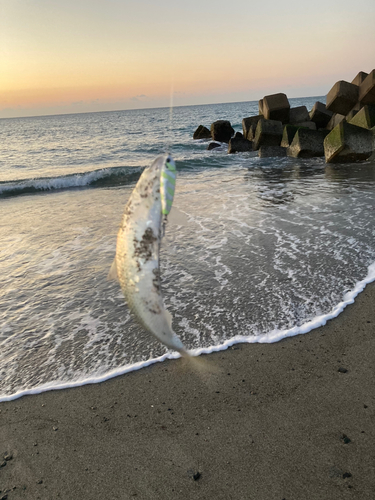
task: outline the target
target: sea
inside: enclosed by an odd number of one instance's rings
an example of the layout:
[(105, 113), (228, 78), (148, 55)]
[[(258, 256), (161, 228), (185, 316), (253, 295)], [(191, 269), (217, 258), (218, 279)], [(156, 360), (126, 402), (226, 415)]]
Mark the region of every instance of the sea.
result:
[[(287, 337), (308, 332), (340, 314), (375, 277), (375, 163), (370, 161), (356, 164), (326, 165), (324, 159), (259, 158), (256, 152), (228, 154), (226, 144), (208, 152), (208, 141), (193, 140), (193, 132), (201, 124), (207, 126), (219, 119), (229, 120), (236, 131), (242, 131), (242, 118), (258, 114), (257, 101), (169, 108), (134, 110), (6, 119), (0, 121), (0, 401), (12, 400), (23, 395), (99, 382), (179, 355), (163, 346), (139, 325), (129, 311), (118, 283), (106, 279), (115, 254), (116, 238), (124, 207), (143, 169), (168, 148), (176, 161), (178, 176), (174, 205), (188, 217), (184, 225), (168, 224), (161, 248), (161, 280), (165, 305), (173, 315), (173, 328), (186, 346), (195, 355), (222, 350), (237, 343), (272, 343)], [(325, 102), (325, 97), (290, 99), (291, 107), (306, 105), (309, 110), (317, 100)]]

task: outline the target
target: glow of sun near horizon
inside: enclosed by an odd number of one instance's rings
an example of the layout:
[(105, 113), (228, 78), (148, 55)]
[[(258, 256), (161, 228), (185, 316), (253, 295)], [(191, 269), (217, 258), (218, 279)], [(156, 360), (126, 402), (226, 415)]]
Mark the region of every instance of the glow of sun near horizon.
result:
[(284, 92), (290, 97), (324, 95), (338, 79), (352, 80), (359, 71), (371, 71), (375, 66), (374, 48), (375, 44), (375, 2), (371, 0), (318, 0), (314, 2), (301, 0), (252, 2), (242, 0), (232, 3), (216, 0), (180, 2), (169, 0), (140, 0), (136, 3), (124, 0), (0, 0), (0, 117), (9, 117), (164, 106), (169, 105), (172, 92), (174, 105), (180, 105), (257, 100), (270, 93)]

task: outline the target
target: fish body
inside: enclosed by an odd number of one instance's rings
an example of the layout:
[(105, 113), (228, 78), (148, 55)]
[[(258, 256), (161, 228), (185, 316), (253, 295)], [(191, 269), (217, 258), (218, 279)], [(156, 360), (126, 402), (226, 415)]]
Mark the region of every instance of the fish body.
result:
[(159, 259), (161, 241), (163, 234), (163, 221), (170, 211), (173, 199), (176, 174), (174, 162), (170, 155), (163, 155), (156, 158), (152, 165), (145, 169), (135, 187), (125, 208), (117, 239), (115, 262), (115, 269), (123, 292), (130, 309), (143, 327), (169, 348), (177, 351), (186, 356), (187, 352), (178, 336), (173, 332), (171, 315), (165, 308), (161, 291)]

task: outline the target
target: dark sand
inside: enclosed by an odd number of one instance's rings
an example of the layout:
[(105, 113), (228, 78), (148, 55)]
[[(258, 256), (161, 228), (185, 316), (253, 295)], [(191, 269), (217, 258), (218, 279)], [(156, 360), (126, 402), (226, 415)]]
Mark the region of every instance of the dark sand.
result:
[[(202, 499), (313, 500), (375, 499), (375, 284), (371, 284), (338, 318), (311, 333), (268, 345), (257, 344), (237, 346), (226, 351), (205, 357), (209, 366), (218, 367), (219, 372), (210, 374), (191, 369), (184, 360), (165, 362), (100, 384), (24, 397), (15, 401), (0, 404), (0, 498), (17, 499)], [(5, 451), (12, 455), (3, 461)]]

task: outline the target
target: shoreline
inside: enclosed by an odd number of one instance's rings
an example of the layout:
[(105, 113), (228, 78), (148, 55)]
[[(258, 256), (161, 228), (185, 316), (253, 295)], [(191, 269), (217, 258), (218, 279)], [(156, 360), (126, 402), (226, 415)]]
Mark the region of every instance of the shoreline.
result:
[(0, 454), (0, 497), (7, 495), (8, 500), (23, 498), (96, 499), (102, 496), (113, 499), (252, 499), (256, 500), (345, 499), (372, 500), (375, 489), (375, 390), (373, 381), (375, 372), (375, 283), (370, 283), (339, 316), (307, 334), (287, 338), (272, 344), (238, 344), (225, 350), (199, 357), (206, 362), (195, 366), (182, 359), (169, 360), (95, 384), (47, 392), (0, 403)]
[[(280, 342), (285, 339), (312, 332), (318, 328), (325, 326), (327, 322), (338, 317), (345, 309), (349, 305), (353, 304), (358, 295), (363, 292), (367, 285), (375, 282), (375, 262), (368, 266), (368, 275), (362, 280), (357, 282), (355, 288), (344, 295), (343, 300), (339, 303), (328, 313), (316, 317), (300, 326), (296, 326), (288, 330), (276, 330), (266, 334), (250, 336), (236, 336), (227, 340), (222, 344), (217, 345), (206, 348), (195, 349), (190, 351), (197, 357), (215, 353), (220, 353), (240, 344), (255, 344), (260, 343), (268, 344)], [(53, 382), (30, 389), (27, 389), (8, 396), (0, 396), (0, 404), (4, 402), (13, 401), (26, 396), (41, 394), (51, 391), (69, 389), (81, 387), (88, 385), (102, 383), (110, 380), (114, 378), (128, 374), (134, 371), (138, 371), (158, 363), (162, 363), (168, 360), (174, 360), (182, 357), (176, 352), (172, 352), (143, 362), (138, 362), (132, 365), (113, 371), (101, 376), (90, 377), (82, 381), (75, 381), (57, 384)]]

